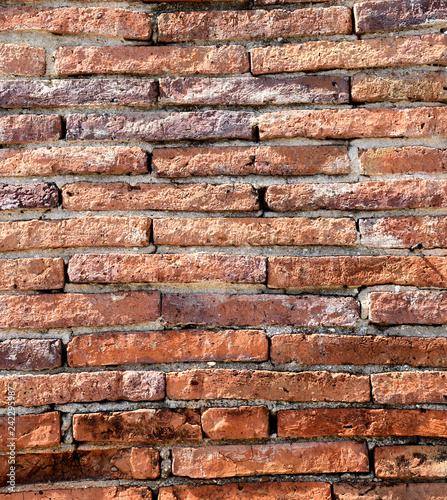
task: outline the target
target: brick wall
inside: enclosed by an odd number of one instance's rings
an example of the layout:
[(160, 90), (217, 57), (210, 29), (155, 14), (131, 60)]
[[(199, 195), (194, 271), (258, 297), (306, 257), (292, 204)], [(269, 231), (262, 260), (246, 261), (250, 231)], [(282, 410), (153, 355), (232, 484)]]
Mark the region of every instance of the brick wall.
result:
[[(0, 7), (0, 253), (0, 500), (109, 500), (257, 500), (442, 500), (447, 498), (447, 331), (447, 72), (447, 3), (443, 0), (324, 1), (271, 0), (171, 3), (10, 0)], [(15, 468), (15, 488), (11, 488), (11, 463)]]

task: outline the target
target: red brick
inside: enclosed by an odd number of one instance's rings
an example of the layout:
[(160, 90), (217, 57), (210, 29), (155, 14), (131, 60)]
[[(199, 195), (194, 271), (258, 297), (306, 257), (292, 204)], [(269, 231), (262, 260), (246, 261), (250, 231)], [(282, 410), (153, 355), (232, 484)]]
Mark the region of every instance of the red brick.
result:
[(447, 112), (445, 107), (416, 107), (412, 108), (370, 108), (278, 111), (261, 115), (259, 119), (260, 140), (275, 138), (308, 137), (318, 139), (332, 138), (337, 139), (343, 139), (377, 137), (427, 137), (438, 136), (443, 137), (447, 135)]
[[(159, 452), (151, 448), (113, 448), (111, 449), (60, 451), (20, 454), (16, 455), (16, 484), (22, 484), (49, 483), (53, 484), (58, 482), (75, 481), (119, 479), (136, 479), (141, 480), (158, 478), (159, 474)], [(6, 472), (9, 468), (7, 455), (0, 457), (0, 485), (4, 486), (6, 482)]]
[(418, 291), (414, 292), (374, 292), (369, 295), (370, 300), (369, 313), (370, 322), (384, 324), (420, 324), (424, 325), (437, 324), (443, 324), (447, 323), (447, 293), (424, 291)]
[(200, 294), (165, 294), (163, 298), (162, 316), (165, 323), (173, 325), (186, 325), (190, 324), (236, 326), (283, 325), (316, 326), (355, 326), (359, 313), (358, 303), (355, 299), (346, 297), (292, 296), (284, 295), (248, 295)]
[(447, 288), (447, 257), (411, 257), (386, 255), (388, 256), (340, 256), (318, 257), (268, 257), (268, 287), (277, 288), (297, 287), (310, 289), (315, 288), (335, 288), (368, 286), (386, 284), (392, 284), (433, 288)]
[(57, 115), (7, 115), (0, 117), (0, 144), (22, 144), (38, 142), (54, 141), (61, 138), (62, 132), (61, 118)]
[(335, 245), (344, 246), (355, 245), (357, 234), (354, 220), (347, 218), (319, 218), (313, 219), (301, 217), (297, 218), (190, 218), (153, 219), (154, 241), (156, 245), (195, 246), (257, 246), (280, 245), (292, 246), (315, 245)]
[(67, 129), (66, 140), (71, 141), (89, 140), (94, 141), (160, 141), (181, 139), (200, 140), (233, 138), (246, 139), (252, 139), (253, 132), (252, 121), (254, 116), (251, 112), (232, 111), (175, 112), (159, 111), (155, 112), (138, 112), (122, 114), (72, 114), (67, 119)]
[(415, 65), (445, 65), (447, 61), (447, 39), (445, 34), (427, 34), (423, 35), (400, 37), (383, 37), (359, 40), (341, 41), (314, 41), (297, 44), (285, 44), (269, 47), (251, 49), (251, 68), (254, 75), (262, 74), (288, 72), (315, 71), (334, 69), (346, 69), (392, 67)]
[(160, 75), (166, 74), (181, 75), (189, 75), (204, 74), (209, 75), (240, 74), (248, 72), (250, 68), (248, 53), (243, 46), (226, 46), (218, 47), (214, 46), (172, 47), (162, 46), (156, 47), (148, 46), (80, 47), (59, 47), (54, 54), (55, 60), (55, 70), (58, 75), (111, 74)]
[(44, 48), (36, 47), (25, 45), (0, 44), (0, 74), (5, 75), (34, 76), (44, 75), (46, 67), (46, 52)]
[(348, 484), (338, 483), (333, 484), (334, 496), (334, 500), (357, 500), (361, 498), (364, 500), (393, 500), (397, 499), (414, 500), (444, 500), (447, 495), (447, 483), (407, 483), (388, 485), (380, 482), (366, 483), (365, 482)]
[(164, 104), (229, 105), (257, 105), (280, 104), (309, 103), (349, 103), (349, 86), (347, 78), (334, 76), (304, 76), (291, 78), (222, 78), (188, 78), (164, 79), (160, 81), (160, 102)]
[(365, 437), (390, 437), (411, 436), (434, 437), (444, 437), (447, 429), (447, 415), (446, 411), (426, 410), (374, 409), (352, 408), (330, 409), (286, 410), (278, 412), (278, 436), (285, 438), (305, 438), (335, 436), (350, 437), (354, 436)]
[(100, 488), (92, 487), (84, 488), (80, 487), (76, 489), (57, 489), (33, 491), (26, 491), (18, 493), (12, 493), (0, 494), (0, 499), (3, 500), (93, 500), (152, 500), (152, 493), (147, 487), (139, 487), (119, 486), (117, 487), (108, 487)]
[(40, 290), (60, 289), (64, 287), (65, 277), (64, 263), (63, 259), (34, 258), (32, 259), (14, 259), (0, 260), (0, 291), (17, 291)]
[(107, 174), (111, 175), (147, 173), (148, 169), (146, 152), (138, 147), (117, 146), (115, 147), (110, 146), (106, 147), (74, 147), (23, 149), (0, 149), (0, 176), (15, 176), (19, 177), (38, 176), (47, 176), (71, 174)]
[(91, 7), (81, 8), (65, 7), (61, 8), (37, 7), (25, 7), (3, 7), (0, 12), (0, 32), (7, 31), (18, 31), (47, 32), (62, 35), (95, 35), (142, 40), (147, 40), (151, 38), (151, 15), (142, 12), (120, 9)]
[(41, 209), (55, 208), (59, 203), (59, 192), (57, 186), (53, 183), (42, 183), (38, 184), (20, 186), (0, 184), (0, 210), (8, 210)]
[(107, 79), (83, 79), (81, 80), (6, 80), (0, 81), (0, 108), (30, 108), (37, 107), (42, 108), (80, 106), (154, 106), (157, 101), (157, 86), (153, 80)]
[(282, 334), (271, 337), (271, 359), (274, 364), (283, 364), (293, 362), (304, 365), (341, 365), (345, 364), (360, 365), (376, 364), (381, 365), (406, 365), (418, 367), (447, 367), (447, 338), (419, 337), (401, 337), (354, 335)]
[(179, 442), (202, 441), (202, 433), (200, 419), (200, 411), (191, 409), (179, 410), (157, 409), (141, 409), (136, 411), (105, 413), (78, 414), (73, 416), (73, 436), (76, 441), (101, 442), (115, 443), (119, 442), (130, 443), (140, 442), (149, 443), (156, 443), (170, 441)]
[[(255, 6), (260, 5), (274, 5), (299, 4), (307, 2), (307, 0), (254, 0), (254, 4)], [(331, 0), (315, 0), (314, 4), (315, 3), (326, 2)]]
[(350, 174), (350, 166), (346, 146), (262, 146), (260, 147), (234, 147), (174, 148), (155, 149), (152, 154), (152, 171), (158, 177), (180, 177), (226, 175), (308, 175), (325, 174), (329, 175)]
[(15, 416), (14, 424), (15, 428), (13, 430), (8, 422), (8, 417), (0, 417), (0, 450), (9, 450), (8, 445), (14, 443), (16, 449), (54, 446), (60, 443), (60, 412), (50, 412), (50, 413), (19, 415)]
[(148, 245), (151, 220), (145, 217), (119, 217), (115, 216), (101, 217), (90, 217), (86, 216), (72, 219), (15, 221), (0, 222), (0, 251), (26, 250), (52, 248), (119, 246), (144, 246)]
[(216, 185), (206, 184), (137, 184), (133, 186), (126, 183), (99, 183), (79, 182), (72, 184), (66, 184), (62, 189), (63, 208), (70, 210), (150, 210), (211, 212), (224, 211), (256, 211), (259, 207), (258, 193), (250, 184), (220, 184)]
[(104, 372), (91, 372), (61, 373), (53, 375), (13, 375), (0, 378), (0, 406), (5, 407), (8, 403), (8, 385), (15, 387), (15, 405), (28, 407), (55, 404), (63, 404), (73, 402), (87, 402), (128, 400), (129, 401), (149, 401), (162, 400), (164, 396), (164, 376), (161, 372), (139, 371), (106, 371)]
[(311, 8), (292, 11), (280, 10), (240, 10), (226, 11), (190, 12), (162, 13), (158, 18), (158, 42), (192, 42), (200, 40), (247, 40), (260, 38), (264, 39), (269, 38), (344, 34), (352, 33), (351, 12), (348, 7), (330, 7), (326, 9), (319, 9)]
[(249, 445), (209, 446), (196, 449), (192, 448), (173, 448), (173, 474), (177, 476), (184, 476), (194, 478), (214, 478), (271, 474), (295, 474), (349, 472), (367, 472), (369, 469), (366, 445), (362, 443), (346, 442), (325, 442), (315, 443)]
[[(184, 283), (207, 282), (242, 283), (264, 283), (266, 279), (266, 258), (259, 256), (231, 255), (219, 254), (195, 254), (191, 255), (173, 254), (154, 254), (150, 255), (128, 254), (98, 254), (79, 254), (70, 258), (68, 268), (69, 281), (77, 283), (116, 283), (139, 282), (177, 282)], [(1, 282), (1, 259), (0, 261), (0, 286)]]
[(48, 370), (62, 366), (62, 350), (61, 341), (56, 339), (45, 340), (43, 339), (10, 339), (0, 342), (0, 370)]
[(333, 401), (348, 402), (370, 402), (370, 385), (368, 376), (356, 375), (345, 373), (334, 373), (326, 371), (291, 373), (254, 370), (206, 370), (197, 369), (181, 372), (175, 372), (167, 374), (167, 397), (174, 400), (227, 399), (305, 402)]
[(255, 483), (233, 483), (221, 485), (207, 485), (203, 486), (185, 485), (177, 485), (169, 487), (160, 488), (159, 493), (159, 500), (207, 500), (211, 498), (215, 500), (259, 500), (263, 499), (276, 500), (331, 500), (330, 484), (322, 482), (257, 482)]
[(203, 430), (205, 437), (221, 440), (244, 439), (263, 439), (269, 437), (269, 412), (267, 406), (256, 406), (252, 407), (246, 406), (231, 408), (210, 408), (205, 410), (202, 414), (201, 421)]
[(128, 364), (142, 364), (209, 361), (266, 361), (268, 357), (268, 343), (264, 332), (255, 330), (177, 330), (167, 331), (161, 331), (130, 333), (113, 333), (82, 335), (73, 337), (68, 344), (67, 351), (69, 365), (73, 367), (86, 366), (98, 366)]
[(160, 293), (153, 291), (146, 292), (140, 291), (132, 292), (85, 294), (74, 293), (70, 294), (12, 295), (0, 296), (0, 306), (2, 313), (0, 320), (0, 328), (36, 329), (57, 328), (67, 328), (79, 326), (109, 326), (141, 323), (157, 319), (159, 315), (160, 301)]

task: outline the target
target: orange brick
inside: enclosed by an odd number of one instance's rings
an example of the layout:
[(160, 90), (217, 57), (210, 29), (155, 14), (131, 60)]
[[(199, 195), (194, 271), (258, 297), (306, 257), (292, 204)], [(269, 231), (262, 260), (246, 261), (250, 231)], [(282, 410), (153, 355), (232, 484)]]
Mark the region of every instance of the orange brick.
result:
[[(5, 451), (11, 449), (7, 446), (14, 442), (17, 449), (28, 448), (55, 446), (60, 443), (60, 412), (50, 412), (48, 413), (21, 415), (17, 415), (14, 422), (15, 428), (13, 432), (8, 421), (8, 417), (0, 417), (0, 450)], [(15, 441), (11, 440), (15, 437)]]
[(14, 493), (0, 494), (0, 500), (34, 500), (38, 499), (43, 500), (77, 500), (96, 500), (99, 498), (102, 500), (152, 500), (152, 493), (147, 487), (139, 487), (119, 486), (117, 487), (95, 487), (71, 489), (57, 489), (33, 491), (26, 491), (18, 493)]
[(46, 52), (44, 48), (36, 47), (25, 45), (0, 44), (0, 74), (5, 75), (34, 76), (44, 75), (46, 67)]
[(389, 485), (379, 482), (367, 483), (362, 482), (358, 483), (351, 483), (347, 484), (341, 483), (336, 483), (333, 485), (334, 493), (334, 500), (357, 500), (361, 498), (364, 500), (392, 500), (398, 498), (408, 500), (419, 500), (423, 499), (438, 500), (445, 500), (447, 493), (447, 483), (406, 483)]
[(64, 259), (33, 258), (35, 259), (14, 259), (0, 260), (0, 291), (50, 290), (51, 289), (60, 289), (64, 287), (65, 279)]

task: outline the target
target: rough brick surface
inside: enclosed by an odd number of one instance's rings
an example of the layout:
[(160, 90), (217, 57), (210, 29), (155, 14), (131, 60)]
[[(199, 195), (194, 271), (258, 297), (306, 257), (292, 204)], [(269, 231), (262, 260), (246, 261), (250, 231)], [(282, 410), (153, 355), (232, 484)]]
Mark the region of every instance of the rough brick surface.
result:
[(0, 184), (0, 210), (43, 209), (55, 208), (59, 202), (59, 192), (55, 184), (48, 184), (41, 183), (36, 185), (19, 186)]
[(2, 500), (4, 496), (9, 500), (34, 500), (38, 499), (43, 500), (95, 500), (99, 498), (106, 500), (152, 500), (152, 492), (146, 487), (119, 486), (117, 487), (107, 487), (101, 488), (91, 487), (87, 489), (83, 488), (67, 489), (57, 489), (33, 491), (28, 491), (17, 493), (13, 493), (5, 495), (0, 494)]
[(38, 142), (54, 141), (60, 138), (62, 133), (61, 118), (56, 115), (9, 115), (0, 117), (0, 144), (22, 144)]
[(34, 76), (42, 75), (45, 73), (46, 63), (46, 52), (44, 48), (28, 46), (29, 45), (4, 44), (0, 44), (0, 74), (5, 75)]
[(0, 450), (5, 451), (9, 449), (7, 445), (11, 443), (11, 438), (16, 438), (15, 444), (18, 449), (53, 446), (58, 445), (60, 441), (60, 416), (59, 412), (52, 412), (48, 413), (23, 415), (17, 416), (15, 420), (15, 433), (9, 428), (8, 417), (0, 417)]
[(334, 500), (357, 500), (361, 498), (365, 500), (393, 500), (397, 498), (404, 498), (407, 500), (419, 500), (423, 499), (432, 500), (443, 500), (447, 493), (447, 483), (408, 483), (388, 485), (378, 482), (373, 483), (368, 483), (346, 484), (340, 483), (334, 484)]
[(53, 339), (49, 340), (39, 339), (11, 339), (0, 342), (0, 369), (5, 370), (44, 370), (56, 368), (62, 366), (62, 348), (60, 340)]
[(16, 291), (39, 290), (61, 289), (64, 287), (65, 277), (64, 263), (62, 259), (34, 258), (36, 259), (4, 259), (0, 260), (0, 291)]

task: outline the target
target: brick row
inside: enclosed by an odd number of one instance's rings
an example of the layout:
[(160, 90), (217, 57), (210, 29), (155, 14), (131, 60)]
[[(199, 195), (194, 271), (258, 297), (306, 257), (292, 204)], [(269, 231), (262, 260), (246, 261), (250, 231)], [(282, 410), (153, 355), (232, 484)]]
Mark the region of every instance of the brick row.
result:
[(34, 491), (27, 491), (16, 493), (0, 494), (0, 500), (35, 500), (38, 493), (43, 499), (51, 498), (59, 500), (94, 500), (98, 498), (105, 500), (152, 500), (152, 493), (150, 489), (145, 487), (121, 486), (111, 487), (68, 488), (66, 489), (56, 489), (46, 490), (42, 488), (38, 492)]

